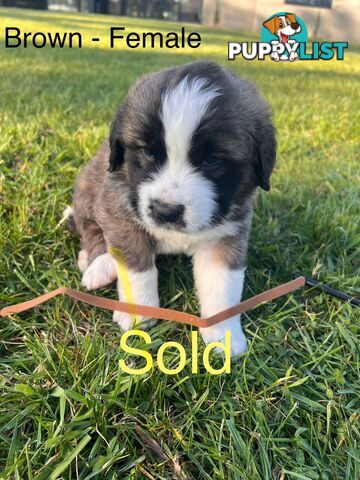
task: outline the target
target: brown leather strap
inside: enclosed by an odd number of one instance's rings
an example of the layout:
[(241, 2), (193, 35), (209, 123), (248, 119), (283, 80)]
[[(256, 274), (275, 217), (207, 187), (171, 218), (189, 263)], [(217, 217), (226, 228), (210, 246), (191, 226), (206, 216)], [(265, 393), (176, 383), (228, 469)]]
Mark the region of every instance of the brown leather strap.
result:
[(305, 285), (305, 277), (299, 277), (294, 280), (278, 286), (246, 300), (234, 306), (207, 318), (200, 318), (185, 312), (181, 312), (169, 309), (139, 305), (135, 305), (92, 295), (75, 290), (70, 288), (62, 287), (28, 301), (6, 307), (0, 310), (0, 315), (3, 317), (16, 313), (20, 313), (35, 307), (45, 302), (50, 299), (62, 294), (93, 306), (102, 308), (113, 311), (115, 310), (127, 313), (139, 315), (163, 320), (174, 321), (204, 328), (212, 326), (225, 320), (235, 315), (252, 309), (262, 304), (280, 297), (293, 291)]

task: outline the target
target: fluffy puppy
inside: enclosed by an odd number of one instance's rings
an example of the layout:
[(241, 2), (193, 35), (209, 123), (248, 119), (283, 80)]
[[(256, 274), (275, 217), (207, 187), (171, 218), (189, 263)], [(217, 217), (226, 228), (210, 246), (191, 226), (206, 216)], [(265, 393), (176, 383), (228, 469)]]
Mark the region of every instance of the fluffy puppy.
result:
[[(94, 158), (87, 164), (78, 177), (74, 199), (74, 206), (71, 222), (81, 237), (82, 246), (77, 264), (83, 273), (82, 283), (88, 290), (103, 287), (117, 278), (116, 263), (109, 252), (119, 252), (126, 264), (132, 302), (158, 307), (158, 274), (155, 264), (155, 255), (166, 253), (184, 253), (192, 256), (195, 283), (201, 308), (201, 316), (208, 317), (239, 302), (242, 294), (248, 241), (255, 191), (258, 186), (269, 191), (269, 178), (275, 162), (276, 139), (267, 104), (258, 97), (255, 87), (214, 63), (201, 61), (143, 76), (128, 93), (113, 122), (108, 140), (103, 143)], [(200, 329), (204, 342), (223, 341), (227, 330), (231, 331), (231, 353), (236, 355), (246, 351), (246, 339), (241, 329), (240, 316), (235, 316), (213, 327)], [(132, 319), (128, 314), (114, 312), (114, 319), (124, 331), (132, 326)], [(130, 301), (123, 281), (118, 281), (119, 298), (124, 301)]]

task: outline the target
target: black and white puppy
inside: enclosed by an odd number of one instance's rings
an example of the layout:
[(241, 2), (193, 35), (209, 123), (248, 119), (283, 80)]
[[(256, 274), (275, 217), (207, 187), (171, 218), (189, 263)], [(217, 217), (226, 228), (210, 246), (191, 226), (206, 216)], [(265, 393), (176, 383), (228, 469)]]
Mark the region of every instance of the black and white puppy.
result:
[[(276, 139), (267, 104), (259, 98), (254, 86), (236, 77), (232, 73), (213, 63), (201, 61), (143, 76), (131, 89), (118, 112), (112, 125), (109, 140), (105, 141), (96, 155), (85, 167), (78, 177), (71, 222), (81, 236), (82, 242), (78, 263), (83, 274), (82, 285), (88, 289), (100, 288), (117, 278), (116, 263), (109, 252), (110, 246), (120, 251), (126, 264), (132, 299), (135, 303), (154, 306), (159, 306), (158, 285), (158, 273), (155, 264), (156, 255), (162, 253), (184, 253), (192, 256), (195, 282), (201, 309), (201, 316), (208, 317), (239, 302), (242, 294), (248, 241), (255, 192), (257, 185), (269, 191), (269, 178), (275, 162)], [(231, 346), (232, 356), (246, 351), (246, 339), (241, 328), (239, 315), (209, 328), (200, 329), (205, 342), (222, 341), (228, 329), (231, 333)], [(128, 314), (114, 312), (114, 319), (124, 331), (132, 327), (132, 320)], [(118, 280), (118, 292), (121, 300), (128, 301), (124, 285)]]

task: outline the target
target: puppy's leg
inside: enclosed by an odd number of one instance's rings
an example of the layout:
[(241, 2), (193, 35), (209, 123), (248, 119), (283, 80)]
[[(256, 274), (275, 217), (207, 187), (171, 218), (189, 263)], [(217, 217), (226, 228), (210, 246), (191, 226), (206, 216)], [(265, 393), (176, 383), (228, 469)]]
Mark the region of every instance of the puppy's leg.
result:
[[(244, 276), (245, 268), (231, 268), (231, 265), (224, 256), (224, 246), (218, 245), (204, 247), (198, 250), (194, 256), (194, 277), (200, 303), (202, 317), (209, 317), (240, 302), (243, 288)], [(211, 327), (199, 329), (205, 343), (217, 341), (224, 342), (225, 338), (225, 332), (230, 330), (231, 338), (231, 352), (232, 356), (245, 352), (247, 348), (246, 338), (242, 330), (240, 320), (239, 314)]]
[[(119, 299), (124, 302), (159, 307), (158, 286), (158, 272), (155, 265), (144, 271), (137, 271), (133, 269), (124, 268), (124, 265), (119, 266), (118, 262), (115, 258), (115, 262), (118, 272), (118, 289)], [(136, 307), (133, 314), (128, 314), (118, 311), (114, 311), (113, 319), (125, 332), (131, 328), (137, 328), (141, 323), (141, 328), (146, 329), (150, 328), (157, 323), (155, 320), (149, 320), (149, 318), (136, 314)]]
[[(116, 271), (113, 260), (109, 253), (104, 253), (97, 256), (90, 264), (86, 269), (83, 275), (82, 280), (82, 285), (89, 290), (95, 289), (103, 287), (116, 280), (117, 276)], [(79, 257), (83, 251), (83, 250), (79, 253)]]
[(82, 281), (83, 286), (89, 289), (93, 289), (102, 287), (110, 283), (116, 279), (116, 274), (111, 257), (107, 253), (107, 249), (102, 227), (96, 217), (96, 212), (99, 198), (106, 176), (106, 166), (109, 156), (109, 148), (108, 141), (105, 140), (96, 154), (84, 168), (77, 177), (73, 201), (73, 210), (67, 209), (67, 215), (69, 227), (81, 236), (81, 250), (78, 257), (78, 267), (83, 274)]
[[(138, 304), (159, 307), (158, 284), (158, 272), (155, 265), (155, 253), (153, 241), (141, 228), (123, 218), (119, 219), (118, 228), (114, 229), (110, 222), (104, 230), (109, 252), (111, 253), (116, 270), (118, 279), (118, 292), (120, 300), (131, 304)], [(136, 309), (133, 314), (129, 314), (118, 311), (114, 311), (113, 320), (125, 331), (142, 323), (141, 328), (149, 328), (157, 322), (136, 314)]]
[(79, 253), (78, 262), (79, 269), (83, 272), (82, 285), (89, 290), (103, 287), (116, 280), (117, 276), (112, 258), (106, 250), (106, 246), (102, 230), (95, 221), (86, 219), (81, 222), (80, 227), (82, 249)]
[(83, 249), (79, 251), (77, 263), (79, 269), (81, 273), (85, 273), (84, 272), (88, 266), (88, 252), (84, 249)]

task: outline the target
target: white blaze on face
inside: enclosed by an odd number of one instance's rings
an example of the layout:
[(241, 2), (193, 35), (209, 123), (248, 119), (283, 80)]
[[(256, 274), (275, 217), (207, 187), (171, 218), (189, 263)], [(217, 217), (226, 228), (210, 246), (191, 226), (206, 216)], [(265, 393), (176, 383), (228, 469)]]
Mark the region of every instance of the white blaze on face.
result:
[(187, 76), (175, 86), (175, 88), (166, 92), (162, 98), (162, 109), (161, 116), (164, 128), (167, 157), (165, 164), (157, 172), (153, 174), (153, 178), (142, 185), (139, 190), (139, 203), (140, 211), (145, 222), (151, 226), (156, 226), (149, 214), (149, 205), (152, 200), (159, 200), (166, 203), (183, 204), (185, 208), (184, 214), (185, 232), (192, 233), (207, 227), (216, 209), (215, 192), (213, 184), (191, 166), (188, 158), (192, 137), (214, 98), (221, 94), (216, 91), (206, 87), (206, 80), (201, 78), (191, 80)]
[(281, 33), (288, 36), (294, 35), (295, 33), (299, 33), (301, 29), (300, 27), (296, 30), (289, 24), (290, 20), (288, 20), (285, 16), (281, 16), (278, 18), (281, 18), (285, 27), (279, 29), (278, 34), (280, 37), (280, 33)]

